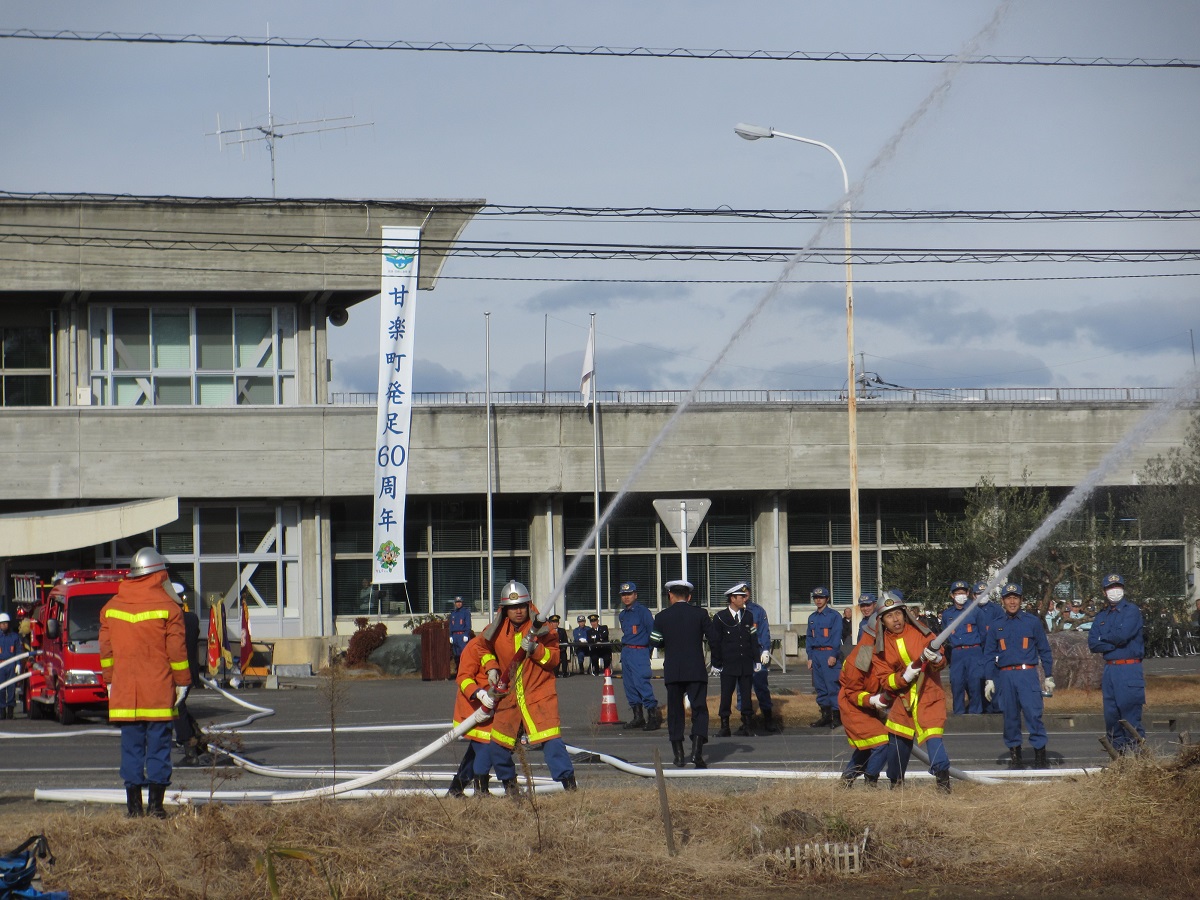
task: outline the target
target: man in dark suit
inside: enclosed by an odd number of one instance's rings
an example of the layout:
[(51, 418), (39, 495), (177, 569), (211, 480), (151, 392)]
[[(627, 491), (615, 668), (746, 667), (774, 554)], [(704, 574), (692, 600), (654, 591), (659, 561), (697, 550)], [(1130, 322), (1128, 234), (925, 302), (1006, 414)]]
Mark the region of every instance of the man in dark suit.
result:
[(709, 642), (711, 647), (713, 672), (720, 675), (721, 683), (719, 714), (721, 725), (718, 735), (724, 737), (731, 736), (729, 724), (733, 691), (737, 686), (741, 705), (741, 724), (736, 734), (740, 736), (751, 736), (750, 723), (752, 716), (751, 693), (751, 679), (760, 655), (757, 637), (757, 629), (751, 613), (744, 608), (749, 595), (740, 591), (728, 594), (728, 607), (717, 612), (711, 621)]
[(696, 768), (708, 768), (701, 752), (708, 736), (707, 684), (708, 670), (704, 653), (704, 642), (708, 636), (710, 621), (707, 611), (690, 603), (692, 585), (686, 581), (674, 580), (666, 583), (669, 605), (654, 617), (651, 644), (664, 650), (663, 674), (667, 692), (667, 715), (668, 733), (677, 767), (684, 767), (687, 761), (683, 747), (685, 717), (684, 698), (688, 700), (692, 710), (691, 751), (690, 760)]

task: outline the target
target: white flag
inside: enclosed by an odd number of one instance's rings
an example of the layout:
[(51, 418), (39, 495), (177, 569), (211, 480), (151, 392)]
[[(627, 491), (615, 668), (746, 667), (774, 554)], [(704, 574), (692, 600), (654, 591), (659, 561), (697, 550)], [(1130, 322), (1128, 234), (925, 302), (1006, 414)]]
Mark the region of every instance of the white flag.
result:
[(595, 376), (594, 356), (595, 344), (594, 319), (589, 329), (589, 334), (584, 356), (580, 388), (585, 408), (591, 401), (592, 389)]

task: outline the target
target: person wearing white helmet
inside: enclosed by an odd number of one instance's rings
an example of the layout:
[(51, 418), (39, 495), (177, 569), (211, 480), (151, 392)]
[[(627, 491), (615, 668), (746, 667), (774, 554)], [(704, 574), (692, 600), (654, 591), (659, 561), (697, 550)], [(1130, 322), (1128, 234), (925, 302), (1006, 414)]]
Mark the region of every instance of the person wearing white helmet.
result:
[[(20, 663), (10, 661), (24, 652), (23, 642), (18, 634), (13, 630), (9, 613), (0, 613), (0, 682), (6, 681), (20, 672)], [(0, 689), (0, 718), (10, 719), (14, 718), (16, 701), (16, 684)]]

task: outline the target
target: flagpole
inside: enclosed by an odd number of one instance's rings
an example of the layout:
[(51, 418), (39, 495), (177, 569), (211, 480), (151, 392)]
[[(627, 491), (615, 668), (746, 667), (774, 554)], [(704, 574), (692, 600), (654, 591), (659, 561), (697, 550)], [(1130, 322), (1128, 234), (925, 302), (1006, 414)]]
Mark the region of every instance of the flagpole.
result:
[(490, 384), (490, 312), (485, 312), (485, 350), (486, 438), (486, 508), (488, 580), (487, 591), (489, 622), (494, 616), (493, 498), (492, 461), (492, 408)]
[(601, 535), (598, 528), (600, 520), (600, 481), (598, 393), (595, 374), (595, 327), (596, 313), (590, 313), (590, 333), (589, 337), (592, 350), (592, 372), (591, 383), (593, 430), (594, 470), (594, 513), (597, 530), (594, 547), (596, 574), (596, 613), (598, 617), (601, 613), (602, 596), (601, 583)]

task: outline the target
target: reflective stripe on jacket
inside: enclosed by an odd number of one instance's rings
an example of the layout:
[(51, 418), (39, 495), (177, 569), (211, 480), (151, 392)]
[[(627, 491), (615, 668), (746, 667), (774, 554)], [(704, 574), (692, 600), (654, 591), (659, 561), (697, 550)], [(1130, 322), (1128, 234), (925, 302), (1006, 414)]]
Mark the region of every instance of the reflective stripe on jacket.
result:
[(839, 679), (838, 709), (848, 742), (856, 749), (868, 749), (888, 742), (888, 733), (883, 721), (869, 703), (869, 697), (880, 689), (879, 680), (874, 668), (867, 672), (861, 671), (855, 663), (860, 646), (873, 647), (874, 639), (873, 635), (866, 635), (843, 663)]
[(885, 631), (883, 652), (874, 654), (874, 673), (880, 680), (881, 684), (899, 695), (889, 711), (886, 727), (892, 733), (924, 743), (927, 738), (943, 735), (946, 718), (945, 694), (940, 681), (940, 670), (946, 664), (936, 667), (927, 664), (923, 680), (920, 676), (910, 685), (905, 685), (901, 675), (912, 661), (919, 658), (934, 636), (923, 635), (912, 623), (906, 623), (900, 636)]
[[(530, 744), (536, 745), (561, 735), (555, 676), (560, 657), (557, 633), (552, 629), (538, 639), (538, 646), (522, 663), (510, 686), (509, 693), (498, 702), (492, 728), (492, 741), (510, 749), (515, 746), (519, 729), (523, 724)], [(531, 606), (531, 618), (516, 630), (508, 620), (502, 624), (492, 642), (501, 671), (506, 672), (518, 650), (522, 639), (530, 630), (535, 609)]]
[[(460, 655), (457, 673), (455, 677), (458, 686), (452, 723), (456, 727), (476, 712), (482, 706), (475, 696), (478, 691), (488, 687), (487, 670), (500, 668), (496, 658), (482, 637), (478, 636), (469, 640)], [(463, 737), (477, 742), (486, 743), (491, 740), (491, 720), (489, 719), (468, 731)]]

